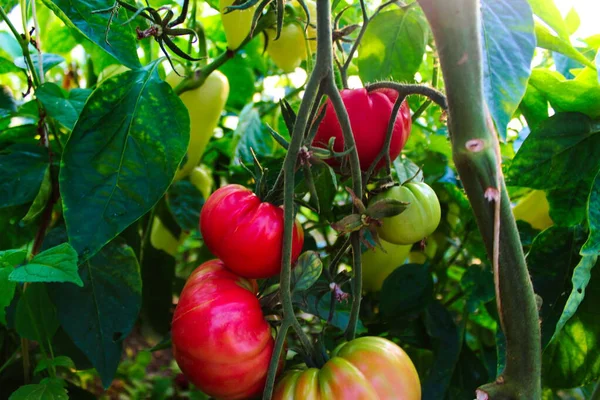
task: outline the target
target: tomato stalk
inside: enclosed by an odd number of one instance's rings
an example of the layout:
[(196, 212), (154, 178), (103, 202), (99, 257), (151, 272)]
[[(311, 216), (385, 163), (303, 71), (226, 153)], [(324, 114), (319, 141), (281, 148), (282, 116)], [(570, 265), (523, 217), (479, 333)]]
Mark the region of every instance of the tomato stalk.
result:
[(448, 97), (449, 127), (453, 151), (453, 158), (472, 207), (489, 256), (493, 261), (497, 304), (501, 327), (506, 337), (506, 367), (495, 382), (480, 387), (477, 392), (479, 399), (541, 399), (541, 352), (539, 316), (530, 277), (528, 273), (520, 240), (501, 170), (498, 139), (483, 96), (480, 5), (477, 0), (419, 0), (433, 31)]

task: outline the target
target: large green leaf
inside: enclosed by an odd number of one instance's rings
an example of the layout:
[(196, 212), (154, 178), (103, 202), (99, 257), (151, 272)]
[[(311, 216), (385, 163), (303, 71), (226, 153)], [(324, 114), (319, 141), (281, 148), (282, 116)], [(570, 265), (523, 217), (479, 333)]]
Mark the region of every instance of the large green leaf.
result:
[(564, 186), (547, 191), (547, 197), (550, 207), (550, 217), (555, 224), (561, 226), (573, 226), (579, 224), (585, 219), (588, 206), (588, 200), (592, 185), (594, 180), (594, 176), (587, 176), (586, 179), (578, 180), (571, 182), (565, 182)]
[(581, 250), (581, 255), (596, 255), (600, 254), (600, 171), (594, 181), (587, 205), (587, 217), (590, 233), (588, 238)]
[[(54, 67), (60, 64), (66, 60), (63, 57), (58, 55), (49, 53), (42, 54), (42, 69), (44, 74)], [(25, 57), (22, 56), (14, 60), (15, 65), (19, 68), (27, 70), (28, 66), (25, 60)], [(39, 55), (36, 53), (30, 56), (31, 57), (35, 70), (39, 72), (40, 69), (39, 64)]]
[(198, 228), (200, 213), (205, 200), (199, 190), (189, 181), (182, 180), (174, 183), (169, 190), (167, 200), (168, 207), (172, 215), (180, 227), (184, 230), (190, 231)]
[(83, 287), (83, 283), (79, 277), (77, 263), (78, 259), (77, 252), (67, 243), (65, 243), (44, 251), (37, 255), (29, 262), (15, 269), (10, 275), (9, 280), (17, 282), (70, 282)]
[(38, 384), (31, 384), (22, 386), (10, 396), (9, 400), (68, 400), (69, 397), (65, 388), (65, 383), (62, 379), (54, 378), (45, 378)]
[(116, 16), (110, 25), (110, 31), (108, 35), (108, 44), (105, 39), (106, 31), (109, 25), (110, 12), (94, 13), (93, 12), (111, 7), (116, 3), (111, 0), (43, 0), (44, 4), (50, 8), (67, 26), (78, 29), (81, 33), (108, 53), (130, 68), (135, 69), (141, 66), (137, 55), (135, 34), (130, 24), (122, 25), (129, 17), (124, 9)]
[(544, 48), (556, 52), (563, 54), (579, 62), (584, 65), (594, 68), (594, 63), (589, 60), (582, 54), (567, 40), (565, 40), (553, 35), (547, 28), (538, 22), (535, 22), (535, 31), (538, 47)]
[(428, 268), (420, 264), (407, 264), (395, 269), (385, 280), (382, 287), (380, 298), (380, 309), (383, 316), (388, 320), (405, 317), (411, 314), (415, 314), (428, 307), (429, 303), (433, 300), (433, 289), (434, 287), (431, 272)]
[(15, 327), (18, 334), (22, 337), (39, 342), (44, 347), (52, 338), (59, 326), (56, 309), (49, 296), (45, 284), (39, 283), (34, 283), (29, 285), (20, 297), (17, 305)]
[(240, 161), (246, 164), (253, 164), (252, 149), (260, 161), (264, 157), (275, 155), (277, 152), (281, 152), (281, 148), (270, 134), (267, 128), (262, 122), (257, 109), (253, 107), (253, 104), (248, 104), (240, 113), (238, 125), (234, 133), (233, 143), (236, 144), (233, 157), (231, 161), (233, 165), (239, 165)]
[(227, 106), (235, 109), (240, 110), (251, 101), (255, 91), (255, 77), (254, 72), (250, 65), (250, 60), (240, 54), (236, 54), (233, 58), (218, 69), (227, 77), (231, 90), (227, 99)]
[(499, 134), (502, 139), (506, 138), (507, 125), (525, 93), (529, 76), (531, 72), (531, 63), (536, 45), (533, 17), (531, 9), (526, 0), (483, 0), (481, 3), (482, 15), (484, 91), (486, 101)]
[(559, 36), (561, 38), (565, 40), (569, 40), (569, 31), (565, 22), (559, 10), (556, 6), (553, 0), (528, 0), (535, 14), (552, 28)]
[(543, 122), (534, 130), (530, 134), (524, 142), (513, 160), (507, 175), (510, 185), (529, 187), (539, 189), (549, 189), (563, 187), (566, 182), (572, 182), (579, 179), (583, 180), (596, 175), (600, 162), (600, 133), (600, 123), (595, 122), (583, 114), (575, 113), (559, 113)]
[(9, 250), (0, 252), (0, 324), (5, 325), (7, 324), (5, 310), (11, 303), (15, 293), (16, 283), (9, 280), (9, 276), (15, 267), (24, 262), (26, 257), (26, 252), (23, 250)]
[(357, 63), (361, 80), (365, 83), (386, 79), (392, 79), (398, 81), (412, 81), (423, 60), (423, 56), (428, 39), (428, 26), (419, 7), (412, 7), (407, 10), (398, 9), (381, 13), (371, 20), (360, 43), (358, 54)]
[[(8, 116), (16, 111), (17, 109), (15, 100), (9, 87), (0, 84), (0, 118)], [(1, 65), (0, 68), (1, 70)]]
[(24, 144), (14, 144), (0, 152), (0, 208), (24, 204), (33, 201), (38, 193), (48, 165), (48, 152), (43, 146)]
[(175, 278), (175, 258), (164, 251), (156, 249), (150, 245), (146, 245), (144, 249), (144, 255), (141, 267), (142, 287), (142, 299), (141, 318), (144, 323), (148, 325), (157, 333), (161, 335), (165, 335), (170, 331), (172, 315), (173, 282)]
[(91, 256), (128, 226), (151, 209), (167, 190), (186, 151), (189, 140), (189, 115), (187, 110), (168, 84), (160, 79), (157, 72), (158, 62), (154, 62), (146, 68), (125, 72), (107, 80), (91, 94), (63, 152), (60, 174), (60, 185), (67, 228), (70, 242), (84, 260)]
[(551, 71), (546, 69), (536, 68), (531, 74), (530, 84), (538, 90), (550, 103), (556, 112), (581, 112), (593, 118), (600, 118), (600, 83), (598, 83), (597, 72), (589, 68), (585, 68), (573, 79), (568, 80), (559, 73), (555, 71)]
[(56, 119), (68, 129), (72, 130), (82, 110), (87, 99), (91, 95), (91, 90), (87, 89), (74, 89), (66, 94), (58, 85), (48, 82), (40, 86), (36, 91), (36, 96), (43, 105), (48, 115)]
[(104, 386), (108, 387), (112, 381), (121, 357), (122, 342), (128, 335), (137, 319), (141, 304), (141, 280), (138, 262), (132, 249), (118, 239), (109, 244), (80, 267), (79, 274), (84, 285), (80, 287), (70, 284), (48, 284), (50, 296), (56, 305), (60, 322), (63, 328), (92, 363), (100, 375)]
[(556, 388), (569, 388), (582, 386), (600, 379), (600, 353), (597, 346), (600, 341), (600, 298), (600, 268), (596, 266), (587, 287), (585, 297), (576, 312), (565, 325), (561, 331), (552, 341), (543, 353), (543, 381), (546, 386)]

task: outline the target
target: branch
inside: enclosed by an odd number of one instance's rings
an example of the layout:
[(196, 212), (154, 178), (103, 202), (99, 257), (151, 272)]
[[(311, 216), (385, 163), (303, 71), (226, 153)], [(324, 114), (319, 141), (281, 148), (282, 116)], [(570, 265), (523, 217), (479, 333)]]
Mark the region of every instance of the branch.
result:
[(497, 304), (502, 329), (506, 337), (506, 367), (494, 383), (487, 384), (477, 390), (478, 400), (507, 399), (520, 400), (541, 398), (541, 350), (539, 317), (531, 281), (527, 269), (522, 248), (500, 166), (499, 146), (497, 136), (483, 97), (482, 58), (480, 42), (480, 3), (476, 0), (419, 0), (433, 31), (448, 97), (449, 127), (453, 149), (453, 158), (472, 207), (489, 256), (493, 261)]

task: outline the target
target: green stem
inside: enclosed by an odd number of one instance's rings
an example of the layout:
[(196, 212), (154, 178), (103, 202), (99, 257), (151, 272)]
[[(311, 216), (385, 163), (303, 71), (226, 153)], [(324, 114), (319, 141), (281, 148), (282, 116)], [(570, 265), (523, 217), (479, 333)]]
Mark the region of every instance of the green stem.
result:
[(284, 320), (277, 334), (277, 337), (274, 346), (274, 348), (269, 367), (265, 388), (263, 392), (262, 400), (267, 400), (271, 399), (274, 387), (275, 380), (279, 367), (279, 363), (281, 358), (286, 337), (291, 324), (290, 325), (289, 321)]
[(478, 388), (478, 399), (509, 399), (520, 400), (541, 398), (541, 349), (539, 316), (530, 277), (528, 273), (520, 240), (511, 208), (500, 166), (499, 146), (493, 123), (487, 110), (483, 94), (482, 58), (480, 42), (480, 9), (478, 0), (419, 0), (433, 31), (448, 97), (449, 127), (453, 149), (453, 158), (472, 207), (489, 256), (494, 267), (497, 306), (502, 329), (506, 338), (506, 366), (500, 377), (494, 382)]

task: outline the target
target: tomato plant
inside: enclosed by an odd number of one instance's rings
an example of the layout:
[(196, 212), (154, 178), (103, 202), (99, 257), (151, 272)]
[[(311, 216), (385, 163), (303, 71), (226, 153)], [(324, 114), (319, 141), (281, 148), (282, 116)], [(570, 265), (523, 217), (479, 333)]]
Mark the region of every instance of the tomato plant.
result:
[(381, 289), (383, 282), (393, 271), (404, 263), (409, 255), (412, 245), (398, 245), (381, 240), (381, 247), (377, 246), (371, 249), (366, 250), (362, 253), (363, 275), (363, 289), (366, 291), (377, 291)]
[[(373, 162), (383, 147), (389, 122), (397, 93), (388, 90), (368, 92), (365, 88), (359, 89), (342, 90), (340, 94), (347, 110), (356, 144), (356, 148), (359, 156), (361, 169), (367, 170)], [(322, 147), (326, 147), (331, 139), (335, 137), (334, 150), (340, 152), (344, 150), (344, 140), (341, 127), (334, 109), (329, 100), (325, 107), (325, 115), (317, 131), (313, 144)], [(394, 124), (391, 141), (389, 148), (389, 155), (392, 161), (399, 155), (409, 136), (411, 128), (410, 108), (407, 103), (403, 103)], [(385, 158), (377, 164), (378, 168), (384, 165)]]
[(255, 6), (245, 10), (235, 10), (228, 13), (225, 12), (225, 8), (234, 5), (235, 0), (219, 0), (219, 7), (221, 11), (221, 18), (229, 49), (237, 49), (250, 33), (254, 12), (256, 8)]
[[(251, 191), (241, 185), (227, 185), (214, 192), (207, 200), (202, 210), (200, 218), (200, 228), (206, 246), (227, 265), (229, 269), (242, 276), (250, 278), (266, 278), (276, 275), (280, 270), (281, 253), (279, 249), (283, 232), (283, 209), (274, 205), (263, 201)], [(294, 227), (294, 238), (292, 252), (292, 260), (297, 259), (302, 249), (304, 238), (303, 228), (297, 222)]]
[(276, 31), (272, 29), (267, 30), (268, 42), (267, 53), (272, 59), (275, 64), (285, 72), (293, 72), (296, 68), (300, 66), (301, 62), (306, 59), (307, 55), (306, 49), (307, 47), (305, 35), (302, 27), (298, 24), (294, 23), (290, 23), (283, 27), (279, 38), (275, 41)]
[(265, 379), (274, 344), (269, 324), (265, 321), (256, 295), (257, 287), (256, 282), (240, 277), (229, 271), (221, 261), (213, 260), (200, 265), (189, 277), (182, 291), (173, 317), (172, 328), (172, 339), (174, 356), (182, 370), (191, 381), (206, 393), (221, 399), (245, 399), (261, 392)]
[(383, 239), (396, 244), (413, 244), (423, 239), (434, 232), (440, 222), (441, 214), (440, 203), (433, 189), (423, 182), (412, 182), (399, 186), (395, 186), (373, 197), (373, 202), (383, 199), (394, 199), (408, 203), (406, 210), (396, 216), (384, 218), (382, 222), (382, 226), (378, 228), (378, 233)]
[(341, 345), (333, 352), (332, 357), (320, 370), (313, 368), (302, 371), (293, 371), (284, 376), (275, 391), (273, 399), (280, 400), (321, 399), (326, 400), (354, 398), (352, 399), (378, 399), (383, 400), (390, 399), (416, 400), (421, 399), (421, 389), (418, 374), (412, 362), (406, 353), (396, 344), (386, 339), (379, 337), (362, 337)]

